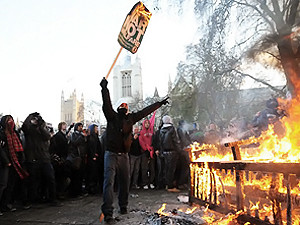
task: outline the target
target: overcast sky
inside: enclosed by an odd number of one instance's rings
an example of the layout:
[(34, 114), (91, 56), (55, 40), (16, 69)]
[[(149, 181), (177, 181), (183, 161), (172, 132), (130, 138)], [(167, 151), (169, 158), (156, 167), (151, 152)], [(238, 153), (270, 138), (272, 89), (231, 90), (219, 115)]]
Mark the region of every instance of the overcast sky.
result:
[[(83, 92), (86, 99), (101, 101), (99, 82), (108, 71), (120, 47), (117, 41), (118, 34), (128, 12), (137, 1), (133, 0), (118, 0), (112, 1), (93, 0), (0, 0), (0, 74), (1, 78), (0, 99), (0, 113), (11, 114), (22, 122), (30, 112), (40, 112), (47, 122), (51, 122), (56, 126), (60, 119), (60, 103), (61, 91), (64, 90), (66, 99), (75, 88), (79, 97)], [(197, 41), (196, 24), (192, 11), (193, 7), (192, 0), (186, 0), (185, 7), (192, 10), (185, 10), (185, 14), (180, 16), (168, 9), (168, 5), (163, 9), (158, 11), (146, 5), (153, 14), (141, 45), (137, 53), (141, 59), (144, 90), (144, 97), (152, 95), (156, 85), (160, 95), (166, 95), (169, 74), (173, 80), (176, 75), (176, 67), (178, 62), (184, 59), (185, 45)], [(121, 63), (126, 51), (125, 49), (117, 63)]]

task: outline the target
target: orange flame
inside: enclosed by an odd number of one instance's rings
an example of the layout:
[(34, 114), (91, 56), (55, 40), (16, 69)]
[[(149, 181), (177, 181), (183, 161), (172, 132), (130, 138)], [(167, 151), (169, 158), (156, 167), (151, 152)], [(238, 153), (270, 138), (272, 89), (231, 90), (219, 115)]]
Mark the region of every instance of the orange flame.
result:
[(168, 214), (164, 212), (162, 211), (164, 211), (166, 207), (166, 203), (163, 203), (162, 207), (159, 209), (157, 213), (160, 215), (162, 215), (167, 216)]
[(138, 5), (135, 10), (138, 15), (142, 14), (147, 20), (148, 21), (149, 21), (152, 15), (152, 13), (148, 10), (146, 9), (145, 5), (141, 2), (139, 3), (142, 3)]

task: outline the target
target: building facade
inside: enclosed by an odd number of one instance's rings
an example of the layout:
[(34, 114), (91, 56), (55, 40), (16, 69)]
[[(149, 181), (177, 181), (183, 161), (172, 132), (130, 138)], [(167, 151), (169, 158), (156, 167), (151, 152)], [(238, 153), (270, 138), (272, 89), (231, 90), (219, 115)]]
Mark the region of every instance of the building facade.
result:
[(61, 121), (65, 121), (69, 126), (72, 123), (80, 122), (84, 122), (84, 98), (82, 93), (81, 98), (80, 100), (77, 99), (76, 88), (67, 100), (66, 98), (65, 100), (64, 93), (62, 90), (61, 99)]
[(143, 93), (142, 76), (141, 61), (138, 55), (133, 63), (132, 60), (131, 55), (128, 53), (122, 63), (116, 66), (113, 71), (113, 90), (112, 103), (115, 108), (117, 107), (116, 105), (120, 99), (124, 100), (128, 103), (130, 108), (134, 103), (143, 101)]

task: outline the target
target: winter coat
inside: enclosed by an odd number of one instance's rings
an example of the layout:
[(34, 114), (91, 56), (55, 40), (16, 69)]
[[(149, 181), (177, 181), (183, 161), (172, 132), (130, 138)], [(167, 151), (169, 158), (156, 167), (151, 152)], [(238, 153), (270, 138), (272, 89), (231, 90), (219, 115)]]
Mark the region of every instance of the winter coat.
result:
[(101, 89), (103, 101), (103, 111), (105, 116), (107, 120), (107, 135), (106, 133), (107, 149), (106, 150), (117, 153), (127, 153), (130, 151), (130, 147), (132, 142), (132, 128), (134, 124), (154, 111), (159, 108), (162, 104), (161, 102), (157, 102), (147, 107), (142, 110), (135, 113), (130, 113), (126, 115), (121, 115), (114, 110), (112, 106), (110, 98), (109, 91), (106, 87)]
[(90, 129), (90, 134), (87, 138), (87, 152), (88, 160), (93, 160), (93, 158), (97, 158), (98, 159), (103, 155), (102, 153), (102, 149), (99, 137), (98, 138), (98, 134), (96, 134), (94, 130), (94, 126), (92, 126), (88, 129)]
[(160, 130), (160, 137), (159, 135), (160, 143), (160, 149), (164, 152), (171, 152), (169, 151), (180, 152), (181, 150), (180, 143), (175, 129), (173, 125), (169, 124), (164, 124), (164, 125)]
[(187, 132), (183, 129), (181, 128), (183, 127), (178, 127), (177, 130), (178, 136), (180, 141), (181, 149), (183, 149), (189, 145), (191, 144), (191, 140)]
[(50, 150), (50, 154), (55, 154), (62, 158), (66, 159), (68, 154), (68, 140), (66, 136), (62, 131), (58, 131), (51, 139)]
[(8, 165), (10, 162), (8, 150), (7, 141), (3, 130), (1, 128), (0, 133), (0, 167), (2, 168)]
[[(22, 126), (22, 129), (24, 133), (25, 139), (25, 143), (24, 150), (26, 158), (26, 161), (31, 162), (39, 161), (40, 162), (44, 162), (51, 163), (49, 149), (51, 135), (47, 128), (45, 123), (38, 113), (31, 113), (25, 120)], [(38, 117), (39, 121), (40, 122), (36, 125), (31, 123), (32, 118), (34, 117)]]
[(79, 130), (74, 130), (76, 131), (72, 133), (70, 143), (70, 152), (74, 154), (74, 156), (80, 156), (83, 158), (85, 158), (87, 153), (87, 138), (82, 134), (84, 133), (77, 131)]
[(142, 149), (139, 141), (139, 137), (138, 136), (135, 140), (133, 136), (132, 135), (132, 142), (129, 154), (135, 156), (140, 156), (142, 153)]

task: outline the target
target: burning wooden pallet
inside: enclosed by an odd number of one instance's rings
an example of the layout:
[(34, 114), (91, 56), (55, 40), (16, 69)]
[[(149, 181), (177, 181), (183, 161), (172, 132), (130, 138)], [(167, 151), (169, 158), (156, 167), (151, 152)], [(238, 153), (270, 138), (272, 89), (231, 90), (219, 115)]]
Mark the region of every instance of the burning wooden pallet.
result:
[[(190, 203), (208, 204), (209, 208), (225, 213), (234, 212), (243, 212), (235, 218), (242, 223), (259, 224), (275, 224), (281, 225), (285, 223), (288, 225), (295, 224), (299, 224), (300, 218), (297, 218), (299, 211), (297, 211), (300, 205), (300, 186), (298, 182), (300, 178), (300, 163), (280, 163), (264, 162), (242, 161), (239, 147), (239, 142), (225, 144), (225, 146), (231, 149), (234, 161), (210, 162), (202, 162), (198, 159), (190, 164), (191, 175), (190, 194)], [(191, 159), (195, 158), (191, 152), (190, 155)]]

